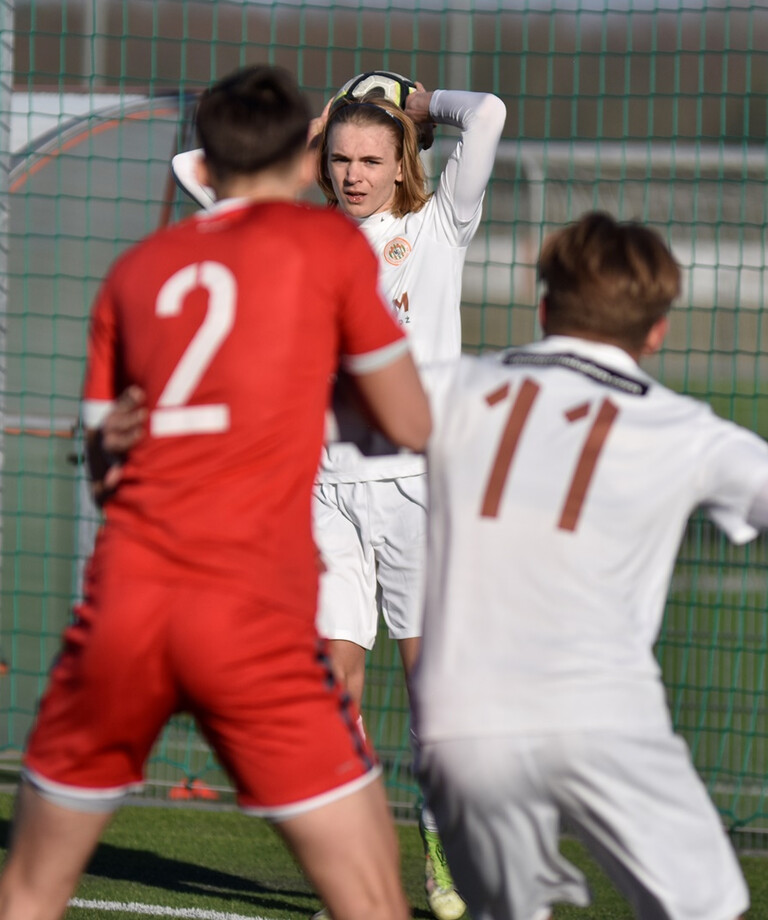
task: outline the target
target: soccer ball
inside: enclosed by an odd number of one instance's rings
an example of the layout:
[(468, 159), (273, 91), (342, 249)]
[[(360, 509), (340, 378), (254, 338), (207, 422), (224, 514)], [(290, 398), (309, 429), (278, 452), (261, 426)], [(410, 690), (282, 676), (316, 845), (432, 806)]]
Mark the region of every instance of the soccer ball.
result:
[(394, 72), (378, 71), (360, 73), (344, 84), (333, 99), (332, 108), (336, 106), (341, 100), (348, 99), (358, 101), (367, 96), (385, 98), (404, 109), (407, 97), (417, 89), (415, 83), (408, 78)]
[[(418, 89), (416, 84), (407, 77), (393, 72), (381, 71), (372, 71), (356, 75), (344, 84), (333, 99), (330, 108), (331, 113), (344, 100), (360, 101), (367, 96), (374, 104), (377, 97), (387, 99), (404, 110), (407, 97)], [(433, 142), (433, 125), (421, 123), (417, 125), (418, 145), (420, 150), (428, 150)]]

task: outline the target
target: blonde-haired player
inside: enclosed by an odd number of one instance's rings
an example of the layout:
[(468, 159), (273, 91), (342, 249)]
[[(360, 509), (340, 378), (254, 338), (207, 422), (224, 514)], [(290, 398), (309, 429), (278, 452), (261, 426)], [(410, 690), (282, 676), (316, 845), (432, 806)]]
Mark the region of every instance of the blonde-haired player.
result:
[(540, 255), (542, 341), (526, 347), (429, 371), (434, 430), (428, 448), (430, 515), (427, 597), (422, 653), (415, 680), (417, 725), (422, 744), (420, 771), (452, 868), (474, 920), (545, 920), (558, 900), (587, 905), (589, 897), (583, 876), (557, 852), (560, 817), (575, 828), (641, 919), (732, 920), (748, 908), (748, 894), (737, 860), (683, 741), (673, 733), (653, 644), (658, 633), (676, 553), (691, 511), (701, 506), (735, 543), (747, 542), (768, 524), (768, 445), (756, 435), (714, 415), (708, 406), (668, 390), (639, 369), (638, 360), (661, 346), (667, 329), (667, 313), (680, 288), (680, 269), (658, 234), (645, 227), (593, 212), (548, 238)]
[[(507, 113), (501, 100), (492, 94), (438, 89), (429, 93), (417, 82), (401, 106), (375, 95), (339, 99), (326, 113), (318, 147), (319, 183), (329, 202), (356, 220), (378, 257), (381, 290), (408, 338), (417, 363), (459, 358), (461, 350), (460, 302), (463, 267), (468, 248), (481, 220), (482, 203)], [(347, 410), (343, 397), (337, 400), (338, 441), (324, 449), (315, 495), (314, 514), (315, 537), (326, 567), (321, 582), (317, 629), (328, 638), (336, 668), (359, 707), (363, 696), (366, 651), (374, 646), (381, 611), (391, 637), (397, 640), (407, 682), (417, 656), (421, 637), (426, 523), (426, 482), (424, 457), (399, 453), (375, 431), (359, 431), (359, 413)], [(455, 889), (431, 813), (424, 807), (420, 822), (426, 857), (425, 884), (429, 906), (438, 920), (455, 920), (465, 913), (465, 905)], [(461, 134), (440, 176), (434, 194), (428, 194), (418, 148), (434, 123), (457, 128)]]

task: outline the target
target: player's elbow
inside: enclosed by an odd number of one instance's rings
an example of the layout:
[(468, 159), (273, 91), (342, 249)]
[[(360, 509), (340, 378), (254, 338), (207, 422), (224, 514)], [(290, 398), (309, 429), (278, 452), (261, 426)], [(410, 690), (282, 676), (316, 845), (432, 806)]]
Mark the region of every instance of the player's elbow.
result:
[(482, 118), (487, 124), (493, 126), (495, 132), (500, 136), (503, 131), (506, 120), (506, 116), (507, 112), (505, 103), (497, 96), (489, 93), (485, 95), (478, 111), (478, 118)]
[(419, 453), (425, 449), (432, 429), (431, 418), (427, 401), (425, 396), (422, 401), (416, 400), (417, 405), (410, 405), (404, 408), (390, 424), (390, 430), (386, 433), (391, 440), (403, 447)]

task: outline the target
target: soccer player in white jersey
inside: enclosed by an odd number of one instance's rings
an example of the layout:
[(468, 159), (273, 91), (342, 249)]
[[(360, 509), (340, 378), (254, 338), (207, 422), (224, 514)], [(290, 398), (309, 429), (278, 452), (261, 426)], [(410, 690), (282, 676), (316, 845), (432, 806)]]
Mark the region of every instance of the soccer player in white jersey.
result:
[(660, 347), (667, 329), (667, 311), (680, 289), (680, 269), (657, 233), (635, 223), (619, 223), (605, 214), (591, 213), (546, 240), (539, 261), (543, 341), (486, 358), (470, 358), (428, 371), (434, 428), (428, 449), (430, 508), (427, 593), (422, 653), (414, 678), (415, 711), (421, 743), (420, 772), (452, 869), (474, 920), (545, 920), (555, 902), (589, 903), (585, 879), (558, 851), (558, 821), (565, 816), (641, 918), (672, 920), (733, 920), (748, 908), (748, 893), (732, 848), (683, 742), (673, 731), (653, 650), (677, 551), (690, 513), (700, 506), (735, 543), (750, 541), (768, 522), (768, 444), (750, 432), (715, 415), (707, 405), (664, 388), (639, 368), (638, 359)]
[[(326, 115), (319, 144), (319, 183), (329, 202), (355, 218), (379, 258), (381, 290), (407, 334), (417, 363), (459, 358), (461, 348), (460, 307), (462, 272), (467, 250), (480, 222), (483, 199), (507, 113), (502, 101), (492, 94), (442, 90), (428, 92), (418, 83), (403, 107), (374, 97), (339, 100)], [(426, 522), (426, 484), (424, 457), (398, 453), (374, 430), (362, 438), (343, 408), (343, 399), (337, 401), (338, 441), (324, 449), (314, 504), (315, 536), (326, 570), (321, 579), (318, 631), (329, 638), (332, 658), (358, 707), (362, 702), (366, 651), (374, 646), (380, 609), (392, 637), (397, 640), (408, 683), (421, 636)], [(420, 823), (425, 847), (427, 900), (433, 913), (441, 920), (454, 920), (465, 912), (465, 905), (456, 893), (431, 814), (424, 808)], [(434, 123), (458, 128), (461, 135), (441, 174), (435, 193), (428, 196), (418, 149), (418, 130)]]

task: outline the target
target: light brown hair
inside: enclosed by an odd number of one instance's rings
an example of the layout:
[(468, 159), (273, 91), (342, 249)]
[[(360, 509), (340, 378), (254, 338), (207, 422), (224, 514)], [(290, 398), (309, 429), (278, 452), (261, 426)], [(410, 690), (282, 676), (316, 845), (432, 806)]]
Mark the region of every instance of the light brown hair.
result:
[(538, 275), (545, 286), (544, 294), (546, 334), (571, 334), (610, 342), (634, 351), (642, 349), (651, 327), (668, 312), (673, 301), (680, 293), (681, 275), (678, 263), (657, 232), (636, 222), (618, 222), (605, 212), (589, 212), (578, 221), (552, 234), (544, 242), (537, 265)]
[(396, 159), (402, 162), (402, 181), (397, 183), (391, 212), (396, 217), (401, 217), (408, 213), (420, 211), (429, 199), (424, 170), (418, 152), (418, 134), (414, 122), (396, 105), (388, 100), (368, 94), (361, 100), (352, 101), (342, 100), (332, 110), (324, 127), (318, 148), (318, 183), (329, 204), (337, 207), (338, 202), (329, 173), (328, 158), (329, 139), (331, 131), (339, 124), (350, 124), (361, 127), (380, 126), (387, 128), (394, 142)]

